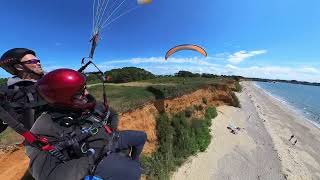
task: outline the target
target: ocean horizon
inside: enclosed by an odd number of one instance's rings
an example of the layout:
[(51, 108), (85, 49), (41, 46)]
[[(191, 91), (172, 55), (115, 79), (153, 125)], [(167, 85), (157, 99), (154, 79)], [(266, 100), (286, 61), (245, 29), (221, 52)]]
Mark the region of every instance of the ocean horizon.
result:
[(254, 82), (255, 85), (263, 90), (268, 94), (281, 102), (286, 105), (291, 109), (308, 120), (320, 129), (320, 95), (319, 97), (320, 87), (318, 86), (311, 86), (298, 84), (294, 84), (278, 82), (272, 83), (274, 82)]

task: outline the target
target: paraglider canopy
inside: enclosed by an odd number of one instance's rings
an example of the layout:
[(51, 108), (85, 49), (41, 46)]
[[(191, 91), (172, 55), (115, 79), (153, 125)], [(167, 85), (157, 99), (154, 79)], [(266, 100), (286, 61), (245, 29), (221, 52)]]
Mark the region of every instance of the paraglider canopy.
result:
[(94, 55), (95, 50), (99, 41), (102, 29), (109, 26), (121, 17), (129, 13), (141, 5), (148, 4), (152, 2), (152, 0), (93, 0), (93, 23), (92, 36), (90, 41), (91, 43), (91, 48), (90, 52), (89, 57), (84, 57), (81, 62), (82, 67), (77, 71), (81, 73), (86, 69), (88, 65), (93, 64), (101, 75), (103, 90), (103, 94), (104, 103), (107, 107), (108, 104), (105, 91), (105, 87), (104, 83), (107, 79), (111, 79), (107, 77), (104, 74), (92, 60)]
[(137, 3), (141, 5), (144, 4), (148, 4), (152, 2), (152, 0), (137, 0)]
[(201, 47), (197, 45), (187, 44), (182, 44), (184, 45), (179, 45), (172, 48), (166, 53), (165, 59), (167, 60), (170, 56), (179, 51), (186, 50), (190, 50), (195, 51), (201, 54), (206, 57), (207, 57), (207, 53), (204, 48)]
[(92, 45), (91, 50), (89, 56), (90, 59), (93, 59), (94, 52), (103, 29), (110, 26), (112, 24), (118, 20), (118, 19), (127, 14), (143, 5), (149, 4), (152, 3), (152, 0), (94, 0), (93, 3), (93, 22), (92, 37), (90, 41)]

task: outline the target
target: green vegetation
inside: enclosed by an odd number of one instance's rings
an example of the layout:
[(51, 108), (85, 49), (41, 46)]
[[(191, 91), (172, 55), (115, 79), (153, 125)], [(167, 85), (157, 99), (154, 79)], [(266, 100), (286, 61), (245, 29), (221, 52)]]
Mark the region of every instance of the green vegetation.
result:
[(6, 84), (8, 79), (6, 78), (0, 78), (0, 86)]
[(206, 106), (208, 102), (207, 103), (207, 98), (203, 97), (202, 100), (202, 101)]
[(240, 81), (236, 81), (235, 84), (236, 92), (241, 92), (242, 91), (242, 87), (239, 82)]
[(175, 73), (175, 76), (178, 77), (199, 77), (202, 76), (198, 73), (194, 73), (187, 71), (180, 71), (177, 73)]
[(203, 110), (203, 106), (201, 104), (199, 105), (194, 105), (193, 108), (197, 111), (202, 111)]
[(99, 76), (101, 75), (98, 74), (89, 74), (89, 76), (88, 74), (86, 78), (87, 84), (91, 84), (102, 83), (102, 81), (101, 81)]
[(240, 102), (238, 98), (233, 91), (231, 95), (232, 95), (232, 104), (231, 105), (235, 107), (239, 107), (240, 109), (241, 105)]
[[(144, 87), (137, 87), (115, 86), (106, 86), (106, 91), (108, 99), (110, 106), (114, 108), (116, 111), (121, 112), (125, 112), (131, 109), (133, 109), (139, 107), (143, 105), (147, 102), (149, 102), (155, 99), (153, 94), (150, 92)], [(103, 99), (102, 88), (101, 84), (97, 86), (94, 86), (89, 88), (89, 92), (98, 99), (101, 100)]]
[(188, 157), (197, 153), (205, 151), (210, 143), (211, 139), (210, 131), (211, 121), (217, 114), (215, 107), (211, 107), (206, 110), (205, 118), (201, 119), (193, 119), (187, 118), (186, 111), (181, 112), (175, 115), (170, 119), (167, 114), (162, 114), (158, 117), (157, 122), (157, 126), (158, 148), (156, 152), (150, 157), (142, 157), (142, 165), (151, 171), (147, 179), (157, 179), (161, 180), (170, 179), (170, 173), (172, 172), (179, 166), (186, 161)]
[(18, 135), (13, 129), (9, 128), (7, 128), (4, 132), (0, 133), (0, 145), (12, 145), (13, 143), (22, 142), (23, 139), (22, 136)]
[(195, 91), (201, 88), (218, 85), (223, 85), (227, 84), (225, 78), (213, 78), (193, 77), (184, 78), (182, 77), (170, 77), (166, 78), (157, 78), (143, 81), (141, 82), (146, 82), (154, 84), (152, 87), (162, 92), (164, 98), (173, 98), (181, 96)]
[[(166, 78), (158, 78), (141, 81), (138, 82), (146, 83), (150, 83), (154, 85), (146, 87), (136, 87), (107, 85), (106, 90), (110, 105), (120, 112), (125, 112), (131, 109), (134, 109), (141, 106), (147, 102), (155, 100), (173, 98), (181, 96), (195, 91), (201, 88), (219, 85), (223, 85), (227, 82), (225, 78), (210, 78), (194, 77), (190, 78), (172, 77), (168, 77)], [(94, 95), (97, 99), (102, 100), (102, 85), (96, 85), (88, 88), (90, 93)], [(203, 100), (204, 104), (207, 100)]]
[(150, 79), (155, 78), (155, 75), (143, 69), (134, 67), (126, 67), (124, 68), (118, 69), (114, 69), (110, 71), (105, 72), (106, 75), (111, 77), (111, 78), (110, 82), (117, 83), (123, 83), (135, 81)]

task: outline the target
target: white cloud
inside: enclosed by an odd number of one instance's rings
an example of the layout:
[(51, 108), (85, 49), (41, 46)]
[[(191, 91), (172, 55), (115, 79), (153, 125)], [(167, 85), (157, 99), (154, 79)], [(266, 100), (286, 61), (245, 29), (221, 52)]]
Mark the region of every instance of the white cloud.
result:
[(320, 82), (320, 70), (313, 67), (303, 68), (299, 67), (295, 68), (291, 67), (269, 66), (259, 66), (243, 67), (239, 67), (232, 65), (229, 64), (225, 66), (227, 72), (231, 74), (244, 76), (249, 77), (255, 77), (262, 78), (275, 79), (296, 80), (303, 81), (316, 82)]
[(228, 64), (229, 65), (224, 66), (227, 68), (232, 69), (237, 69), (239, 68), (233, 65)]
[(267, 53), (267, 50), (262, 50), (250, 51), (248, 52), (244, 50), (242, 50), (230, 55), (229, 56), (227, 60), (232, 63), (235, 64), (237, 64), (251, 57), (262, 54)]
[[(259, 66), (241, 67), (234, 64), (229, 64), (225, 65), (221, 64), (221, 61), (216, 61), (216, 56), (205, 58), (194, 57), (192, 58), (171, 58), (165, 61), (163, 57), (137, 58), (135, 58), (124, 60), (109, 61), (104, 63), (103, 64), (104, 69), (111, 69), (110, 67), (116, 68), (120, 68), (124, 66), (134, 66), (138, 67), (143, 68), (156, 74), (173, 74), (180, 70), (185, 70), (190, 71), (196, 73), (204, 73), (232, 75), (239, 75), (249, 77), (254, 77), (276, 79), (298, 80), (305, 81), (320, 82), (320, 69), (314, 68), (316, 67), (305, 66), (293, 68), (294, 67), (272, 66)], [(251, 57), (255, 55), (261, 54), (267, 52), (264, 50), (260, 50), (258, 51), (252, 51), (244, 54), (249, 54)]]
[(216, 65), (212, 63), (208, 60), (215, 60), (215, 58), (214, 57), (202, 58), (197, 57), (189, 58), (171, 58), (167, 60), (166, 60), (162, 57), (151, 57), (147, 58), (134, 58), (122, 60), (117, 60), (107, 61), (101, 64), (106, 65), (126, 64), (136, 65), (141, 64), (149, 64), (147, 65), (154, 64), (160, 64), (164, 65), (169, 64), (176, 64), (203, 65), (213, 66)]
[[(253, 77), (275, 79), (297, 80), (315, 82), (320, 82), (320, 67), (318, 66), (307, 65), (291, 66), (253, 66), (245, 67), (236, 65), (235, 63), (225, 64), (225, 60), (229, 60), (230, 56), (244, 59), (268, 52), (265, 50), (260, 50), (256, 51), (240, 51), (231, 55), (227, 53), (221, 53), (205, 58), (200, 57), (184, 58), (171, 58), (166, 61), (163, 57), (153, 57), (124, 59), (107, 61), (100, 63), (96, 62), (97, 65), (103, 72), (111, 69), (132, 66), (143, 68), (155, 74), (173, 74), (181, 70), (185, 70), (197, 73), (208, 73), (222, 75), (239, 75), (249, 77)], [(79, 69), (78, 65), (74, 65), (63, 66), (58, 64), (52, 63), (57, 61), (50, 61), (42, 66), (46, 72), (59, 68), (66, 68)], [(93, 65), (89, 65), (85, 72), (96, 71), (95, 67)], [(0, 75), (6, 77), (9, 75), (3, 74), (0, 70)]]
[(299, 70), (299, 71), (303, 73), (318, 74), (320, 74), (320, 70), (316, 69), (312, 67), (304, 67)]

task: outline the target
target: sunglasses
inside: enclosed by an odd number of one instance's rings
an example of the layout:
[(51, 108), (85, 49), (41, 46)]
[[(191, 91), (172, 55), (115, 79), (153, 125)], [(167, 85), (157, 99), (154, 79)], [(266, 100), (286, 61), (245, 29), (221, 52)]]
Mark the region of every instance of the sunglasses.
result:
[(33, 59), (26, 61), (20, 63), (25, 64), (35, 64), (40, 63), (40, 60), (38, 59)]

